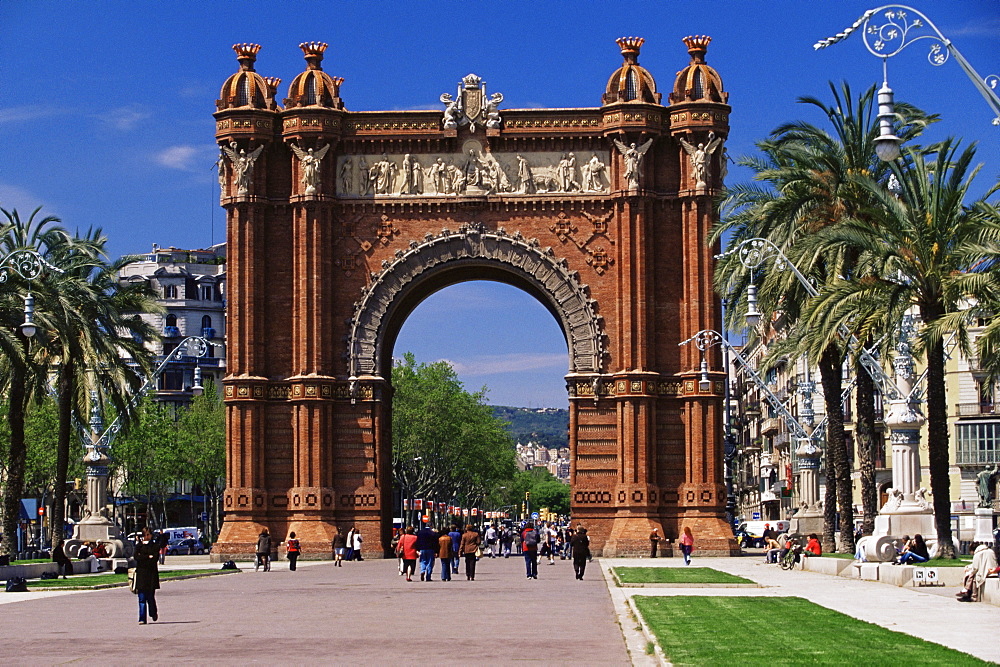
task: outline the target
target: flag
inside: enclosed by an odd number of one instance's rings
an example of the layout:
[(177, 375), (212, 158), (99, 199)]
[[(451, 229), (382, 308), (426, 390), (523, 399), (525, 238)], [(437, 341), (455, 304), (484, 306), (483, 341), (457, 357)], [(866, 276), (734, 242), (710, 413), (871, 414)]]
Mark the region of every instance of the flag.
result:
[(441, 512), (445, 512), (446, 510), (447, 504), (443, 502), (439, 502), (438, 505), (438, 511)]
[(415, 505), (412, 509), (418, 510), (422, 510), (423, 508), (423, 500), (421, 499), (415, 499)]
[(475, 508), (475, 507), (471, 509), (471, 515), (474, 517), (478, 516), (478, 508)]
[(464, 517), (468, 517), (469, 515), (469, 509), (467, 508), (463, 508), (462, 510), (462, 514)]

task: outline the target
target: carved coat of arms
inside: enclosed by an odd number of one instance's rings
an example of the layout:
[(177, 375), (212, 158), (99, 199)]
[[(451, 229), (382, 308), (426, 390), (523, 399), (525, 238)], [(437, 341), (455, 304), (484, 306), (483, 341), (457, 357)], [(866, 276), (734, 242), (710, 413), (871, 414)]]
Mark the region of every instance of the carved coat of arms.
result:
[(487, 98), (486, 87), (481, 78), (474, 74), (469, 74), (459, 83), (456, 97), (447, 92), (441, 95), (440, 100), (445, 106), (443, 125), (444, 129), (455, 129), (469, 125), (471, 131), (475, 132), (479, 124), (491, 129), (499, 129), (502, 121), (498, 109), (503, 100), (503, 95), (497, 91)]

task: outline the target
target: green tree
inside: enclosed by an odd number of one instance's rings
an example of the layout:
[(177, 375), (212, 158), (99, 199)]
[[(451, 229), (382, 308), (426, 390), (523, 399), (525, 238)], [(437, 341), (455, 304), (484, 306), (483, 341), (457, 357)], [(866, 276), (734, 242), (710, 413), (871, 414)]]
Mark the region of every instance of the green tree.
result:
[(916, 352), (926, 356), (927, 370), (928, 460), (939, 551), (941, 557), (954, 557), (950, 519), (951, 513), (944, 337), (954, 330), (964, 351), (970, 350), (966, 326), (977, 312), (968, 305), (981, 300), (985, 291), (988, 301), (995, 286), (988, 274), (971, 270), (1000, 245), (1000, 223), (984, 214), (986, 200), (1000, 189), (998, 182), (978, 201), (965, 203), (979, 167), (972, 167), (976, 149), (972, 145), (959, 152), (959, 142), (951, 139), (925, 149), (906, 149), (904, 159), (891, 164), (900, 188), (894, 193), (865, 173), (855, 177), (874, 202), (861, 214), (817, 235), (816, 244), (851, 248), (858, 256), (859, 273), (851, 281), (839, 277), (826, 284), (807, 315), (813, 328), (830, 338), (837, 325), (850, 323), (865, 337), (881, 332), (887, 322), (896, 323), (915, 307), (923, 324)]
[(168, 489), (177, 481), (184, 478), (180, 473), (173, 450), (177, 440), (177, 427), (171, 408), (147, 396), (142, 399), (136, 409), (136, 417), (129, 426), (114, 442), (111, 452), (112, 457), (111, 476), (119, 481), (121, 494), (130, 496), (137, 502), (145, 502), (149, 515), (147, 520), (153, 528), (157, 526), (155, 501), (164, 501)]
[(432, 499), (439, 501), (456, 501), (467, 506), (481, 506), (487, 495), (513, 479), (516, 469), (514, 443), (504, 430), (504, 424), (493, 417), (491, 408), (484, 404), (485, 390), (474, 393), (467, 392), (448, 363), (417, 364), (411, 352), (393, 366), (392, 377), (393, 390), (392, 415), (393, 464), (394, 481), (404, 497)]
[(202, 493), (206, 499), (206, 511), (211, 503), (210, 520), (206, 532), (213, 541), (218, 532), (221, 509), (220, 501), (225, 487), (225, 406), (212, 380), (208, 379), (205, 383), (203, 395), (194, 397), (190, 405), (180, 409), (177, 422), (177, 437), (172, 459), (177, 468), (176, 475), (193, 483)]

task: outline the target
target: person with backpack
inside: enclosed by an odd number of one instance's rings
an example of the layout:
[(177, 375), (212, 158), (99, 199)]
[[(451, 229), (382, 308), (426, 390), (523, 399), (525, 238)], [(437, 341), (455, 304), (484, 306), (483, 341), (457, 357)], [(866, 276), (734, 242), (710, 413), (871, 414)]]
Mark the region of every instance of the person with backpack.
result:
[(296, 534), (293, 530), (289, 535), (288, 539), (286, 541), (286, 555), (289, 562), (289, 571), (295, 571), (297, 559), (301, 553), (300, 541), (296, 538)]
[(265, 573), (270, 570), (271, 537), (267, 528), (265, 526), (259, 535), (256, 550), (256, 559), (255, 571), (259, 571), (259, 568), (263, 565)]
[(537, 572), (538, 551), (539, 535), (532, 522), (527, 522), (521, 536), (521, 549), (524, 557), (526, 569), (526, 574), (528, 579), (538, 579)]

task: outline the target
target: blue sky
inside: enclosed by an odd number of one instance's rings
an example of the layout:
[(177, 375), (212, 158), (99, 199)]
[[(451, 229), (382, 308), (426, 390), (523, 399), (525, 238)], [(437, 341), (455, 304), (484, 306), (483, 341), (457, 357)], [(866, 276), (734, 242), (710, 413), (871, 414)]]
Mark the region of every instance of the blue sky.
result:
[[(848, 80), (858, 91), (881, 79), (881, 62), (866, 51), (859, 35), (821, 52), (811, 44), (844, 29), (875, 3), (854, 1), (628, 2), (319, 2), (234, 1), (220, 2), (50, 2), (43, 0), (2, 0), (0, 16), (0, 206), (27, 212), (39, 205), (73, 229), (104, 228), (113, 254), (147, 251), (153, 245), (199, 248), (224, 239), (224, 215), (218, 206), (212, 112), (222, 83), (237, 68), (232, 43), (259, 42), (258, 72), (282, 78), (281, 98), (292, 78), (305, 68), (298, 43), (316, 40), (330, 43), (324, 69), (346, 79), (341, 94), (349, 110), (441, 108), (436, 99), (470, 71), (483, 77), (490, 90), (504, 93), (506, 108), (598, 106), (607, 78), (622, 60), (613, 39), (627, 34), (646, 37), (640, 60), (665, 92), (689, 58), (680, 38), (695, 33), (714, 37), (706, 60), (720, 72), (733, 107), (728, 150), (735, 158), (753, 151), (753, 143), (782, 122), (797, 119), (819, 122), (817, 114), (794, 101), (803, 94), (829, 99), (827, 81)], [(465, 283), (433, 295), (412, 314), (397, 342), (396, 354), (411, 349), (421, 361), (451, 360), (470, 389), (488, 384), (492, 403), (565, 407), (566, 346), (552, 316), (528, 296), (503, 284)], [(982, 190), (1000, 173), (1000, 132), (983, 100), (954, 61), (935, 68), (926, 62), (926, 45), (917, 43), (889, 61), (889, 81), (897, 97), (944, 116), (930, 138), (954, 135), (979, 142)], [(993, 0), (915, 3), (983, 75), (1000, 74), (1000, 4)], [(730, 182), (748, 177), (740, 169), (730, 169)]]

